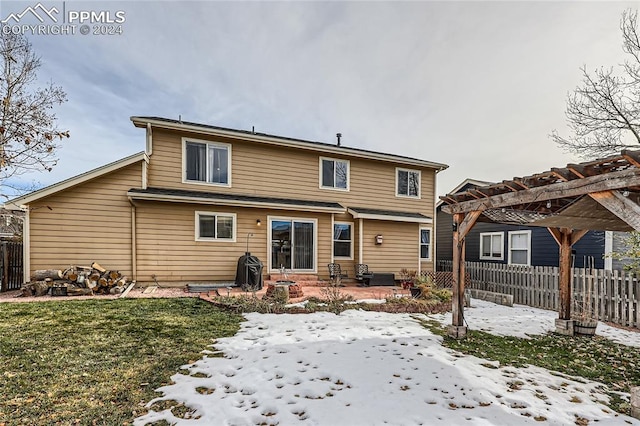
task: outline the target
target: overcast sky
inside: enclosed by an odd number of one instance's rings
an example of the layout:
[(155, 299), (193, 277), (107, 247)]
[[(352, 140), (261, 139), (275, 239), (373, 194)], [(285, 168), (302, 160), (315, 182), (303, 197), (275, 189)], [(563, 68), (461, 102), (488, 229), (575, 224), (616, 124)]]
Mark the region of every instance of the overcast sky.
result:
[[(68, 11), (123, 11), (122, 35), (28, 35), (43, 62), (38, 78), (60, 84), (70, 100), (56, 110), (60, 127), (72, 133), (59, 152), (60, 162), (53, 172), (21, 176), (22, 183), (51, 184), (144, 149), (144, 130), (132, 127), (129, 116), (150, 115), (242, 129), (323, 142), (335, 143), (335, 133), (342, 132), (344, 145), (449, 164), (450, 168), (438, 175), (438, 195), (445, 194), (467, 178), (495, 181), (533, 174), (579, 160), (562, 152), (547, 136), (554, 128), (567, 135), (564, 116), (566, 96), (581, 80), (580, 67), (612, 66), (624, 62), (618, 21), (625, 8), (638, 6), (637, 2), (176, 2), (164, 1), (114, 2), (42, 1), (42, 5)], [(1, 1), (0, 20), (38, 3)]]

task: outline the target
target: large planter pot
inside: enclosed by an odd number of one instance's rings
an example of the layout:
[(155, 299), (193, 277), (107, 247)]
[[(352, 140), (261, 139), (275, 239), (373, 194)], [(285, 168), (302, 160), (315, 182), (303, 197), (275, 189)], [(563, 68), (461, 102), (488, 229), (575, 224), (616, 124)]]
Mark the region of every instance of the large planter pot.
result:
[(420, 288), (414, 287), (410, 287), (409, 289), (412, 298), (418, 298), (421, 296), (422, 292)]
[(598, 321), (593, 319), (579, 319), (574, 321), (574, 334), (578, 335), (587, 336), (594, 336), (597, 326)]

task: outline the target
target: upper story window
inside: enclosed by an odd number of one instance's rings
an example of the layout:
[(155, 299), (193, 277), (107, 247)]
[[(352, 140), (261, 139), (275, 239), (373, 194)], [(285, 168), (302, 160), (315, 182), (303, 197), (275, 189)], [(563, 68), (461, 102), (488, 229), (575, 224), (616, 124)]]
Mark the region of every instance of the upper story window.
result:
[(344, 160), (325, 158), (320, 158), (320, 182), (321, 188), (348, 190), (349, 188), (349, 160)]
[(480, 259), (487, 260), (502, 260), (504, 257), (503, 249), (504, 251), (504, 245), (503, 240), (504, 236), (503, 232), (495, 232), (491, 233), (480, 233)]
[(217, 143), (183, 138), (184, 174), (184, 178), (186, 182), (206, 183), (215, 185), (230, 186), (231, 164), (231, 146), (228, 144)]
[(420, 198), (420, 187), (421, 173), (419, 170), (415, 170), (396, 168), (396, 196)]
[(231, 242), (235, 241), (235, 229), (236, 215), (228, 213), (200, 212), (196, 212), (196, 234), (195, 236), (197, 241), (224, 241)]
[(530, 265), (531, 261), (531, 231), (509, 231), (509, 244), (508, 263), (511, 264)]

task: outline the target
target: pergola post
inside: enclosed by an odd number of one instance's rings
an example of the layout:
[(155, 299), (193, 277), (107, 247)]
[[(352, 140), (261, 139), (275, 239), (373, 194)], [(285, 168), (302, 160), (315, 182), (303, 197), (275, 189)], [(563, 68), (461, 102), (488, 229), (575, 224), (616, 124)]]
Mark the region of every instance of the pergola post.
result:
[(456, 339), (466, 337), (467, 328), (464, 324), (464, 304), (465, 282), (465, 237), (474, 225), (482, 211), (473, 211), (468, 213), (457, 213), (453, 215), (453, 266), (452, 309), (452, 323), (448, 329), (448, 335)]
[(559, 245), (559, 316), (555, 323), (556, 327), (556, 332), (561, 334), (574, 335), (574, 325), (571, 319), (572, 289), (572, 246), (588, 232), (585, 230), (574, 231), (567, 228), (548, 228), (549, 231)]
[[(463, 323), (463, 306), (462, 302), (464, 297), (464, 270), (465, 252), (464, 237), (460, 238), (460, 234), (459, 229), (465, 214), (455, 214), (453, 220), (454, 225), (453, 240), (453, 284), (452, 291), (453, 295), (452, 300), (452, 325), (450, 328), (450, 334), (456, 334), (451, 337), (459, 337), (460, 332), (466, 335), (466, 330)], [(462, 327), (465, 330), (457, 330)], [(455, 326), (456, 330), (453, 329)]]
[(564, 320), (571, 320), (571, 301), (572, 297), (571, 276), (571, 258), (572, 252), (570, 239), (571, 237), (571, 231), (565, 228), (564, 227), (561, 231), (559, 254), (559, 319)]

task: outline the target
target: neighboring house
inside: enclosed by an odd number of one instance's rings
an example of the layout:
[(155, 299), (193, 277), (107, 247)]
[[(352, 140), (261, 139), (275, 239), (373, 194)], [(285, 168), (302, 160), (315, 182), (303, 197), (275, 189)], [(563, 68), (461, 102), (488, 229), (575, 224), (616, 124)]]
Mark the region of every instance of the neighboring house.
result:
[(5, 241), (16, 241), (22, 239), (22, 233), (24, 213), (22, 210), (11, 210), (3, 208), (0, 208), (0, 240)]
[(146, 147), (145, 151), (10, 201), (25, 208), (25, 275), (36, 269), (64, 268), (72, 264), (89, 265), (93, 260), (143, 282), (157, 280), (164, 283), (231, 281), (235, 276), (238, 258), (248, 251), (262, 260), (265, 274), (278, 272), (282, 266), (290, 273), (328, 276), (327, 263), (337, 262), (352, 277), (355, 263), (367, 263), (372, 271), (398, 273), (403, 268), (430, 270), (434, 268), (433, 257), (436, 174), (448, 166), (439, 163), (325, 143), (321, 143), (154, 117), (131, 117), (133, 125), (146, 130)]
[[(488, 262), (537, 266), (558, 266), (558, 258), (559, 246), (545, 227), (540, 227), (482, 222), (482, 216), (466, 237), (465, 261), (474, 262)], [(621, 268), (622, 263), (611, 259), (607, 254), (620, 244), (624, 234), (620, 232), (590, 231), (573, 246), (573, 259), (575, 267), (594, 267), (600, 269)], [(442, 203), (437, 203), (436, 226), (436, 260), (452, 260), (453, 252), (452, 238), (453, 230), (453, 217), (441, 210)], [(452, 194), (465, 191), (470, 188), (490, 185), (490, 182), (467, 179), (450, 192)]]

